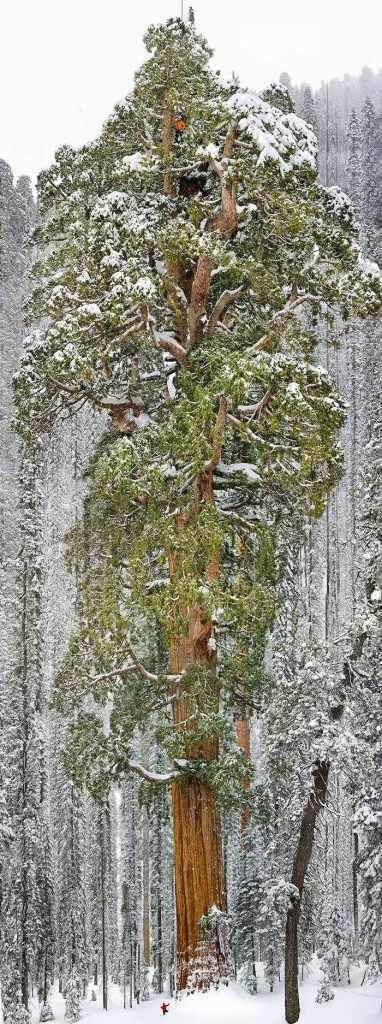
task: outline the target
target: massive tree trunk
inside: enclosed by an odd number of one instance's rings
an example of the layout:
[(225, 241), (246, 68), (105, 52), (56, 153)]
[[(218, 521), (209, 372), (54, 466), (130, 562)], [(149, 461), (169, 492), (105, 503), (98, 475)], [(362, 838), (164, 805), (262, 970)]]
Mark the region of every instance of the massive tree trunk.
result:
[[(225, 909), (224, 875), (220, 826), (214, 794), (208, 785), (196, 777), (174, 784), (172, 791), (177, 935), (178, 987), (183, 990), (192, 969), (191, 962), (200, 960), (201, 948), (200, 918), (213, 906)], [(213, 645), (208, 644), (213, 631), (213, 623), (204, 616), (201, 609), (197, 606), (187, 611), (187, 636), (172, 638), (170, 646), (170, 671), (176, 675), (195, 662), (210, 670), (209, 692), (204, 693), (205, 705), (214, 710), (219, 708), (219, 692), (215, 672), (216, 658)], [(197, 744), (187, 738), (190, 701), (180, 685), (179, 696), (173, 705), (173, 724), (184, 729), (186, 758), (210, 761), (218, 757), (218, 742), (214, 737)], [(196, 488), (202, 500), (213, 501), (212, 470), (197, 481)], [(216, 579), (219, 571), (219, 561), (217, 556), (208, 563), (207, 571), (209, 579)], [(170, 574), (178, 564), (182, 554), (177, 553), (176, 560), (169, 558)], [(215, 945), (209, 952), (218, 959), (221, 952)]]
[[(225, 901), (221, 839), (219, 821), (216, 811), (214, 794), (206, 784), (195, 778), (173, 785), (172, 797), (173, 817), (178, 967), (178, 986), (180, 990), (186, 987), (191, 961), (197, 959), (201, 937), (200, 930), (200, 919), (213, 905), (225, 910)], [(202, 659), (200, 650), (197, 658), (194, 641), (187, 639), (172, 642), (170, 664), (171, 672), (179, 672), (192, 662)], [(199, 745), (198, 750), (191, 748), (187, 753), (190, 758), (197, 756), (205, 761), (214, 759), (218, 754), (218, 743), (212, 740)], [(188, 716), (188, 700), (180, 697), (174, 705), (174, 723), (179, 724), (185, 722)], [(218, 697), (216, 692), (214, 698), (217, 703)]]
[(183, 786), (174, 786), (173, 797), (174, 840), (176, 895), (178, 971), (178, 986), (181, 990), (186, 986), (192, 960), (197, 960), (201, 937), (199, 923), (202, 916), (213, 906), (225, 909), (225, 895), (223, 889), (223, 875), (220, 836), (213, 794), (207, 786), (195, 780)]
[(325, 804), (327, 791), (329, 768), (329, 761), (320, 761), (315, 763), (312, 774), (313, 780), (312, 790), (304, 807), (299, 838), (293, 864), (291, 881), (298, 889), (300, 898), (294, 901), (287, 914), (285, 950), (285, 1017), (288, 1024), (294, 1024), (299, 1020), (300, 1010), (298, 983), (298, 927), (300, 914), (301, 900), (307, 870), (311, 859), (316, 822), (321, 809)]

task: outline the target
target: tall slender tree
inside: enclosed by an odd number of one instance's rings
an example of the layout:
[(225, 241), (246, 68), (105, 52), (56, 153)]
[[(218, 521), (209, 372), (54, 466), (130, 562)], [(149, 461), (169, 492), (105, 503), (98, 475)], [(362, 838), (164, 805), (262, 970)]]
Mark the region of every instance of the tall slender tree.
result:
[(353, 108), (349, 122), (347, 133), (348, 145), (349, 149), (347, 165), (347, 186), (356, 212), (360, 217), (362, 210), (362, 182), (363, 178), (362, 159), (362, 141), (360, 121), (355, 110)]
[(362, 145), (362, 214), (369, 252), (375, 259), (381, 259), (382, 255), (381, 241), (382, 229), (382, 119), (368, 96), (362, 109), (361, 129)]

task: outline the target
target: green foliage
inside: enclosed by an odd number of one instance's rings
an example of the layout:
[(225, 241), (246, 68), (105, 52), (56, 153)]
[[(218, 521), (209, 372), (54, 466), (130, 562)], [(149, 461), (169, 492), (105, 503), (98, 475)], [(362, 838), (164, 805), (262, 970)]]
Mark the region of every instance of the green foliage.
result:
[[(15, 384), (18, 429), (26, 440), (85, 405), (112, 416), (113, 426), (93, 459), (83, 519), (68, 538), (68, 558), (80, 578), (79, 621), (57, 683), (56, 702), (62, 708), (77, 708), (68, 760), (72, 773), (98, 796), (123, 771), (129, 758), (135, 729), (154, 728), (168, 758), (187, 756), (210, 741), (221, 744), (220, 759), (195, 758), (192, 768), (214, 788), (222, 802), (232, 801), (247, 767), (230, 747), (228, 715), (265, 701), (269, 684), (263, 670), (264, 651), (276, 608), (276, 591), (283, 567), (278, 545), (279, 528), (289, 516), (320, 515), (343, 466), (336, 435), (344, 419), (344, 405), (327, 373), (314, 362), (320, 316), (332, 327), (336, 318), (378, 313), (382, 300), (379, 269), (363, 261), (350, 202), (338, 189), (323, 189), (317, 181), (315, 136), (293, 112), (285, 90), (274, 87), (261, 98), (240, 89), (237, 80), (225, 87), (207, 65), (212, 52), (191, 21), (172, 20), (148, 30), (145, 40), (149, 57), (137, 75), (131, 95), (116, 107), (97, 140), (77, 151), (61, 146), (52, 167), (39, 177), (39, 198), (43, 215), (29, 319), (43, 324), (29, 336)], [(154, 635), (169, 652), (170, 642), (191, 643), (194, 618), (206, 628), (205, 650), (176, 682), (165, 677), (163, 662), (157, 670)], [(187, 705), (187, 728), (175, 729), (171, 706), (180, 694)], [(100, 723), (100, 708), (112, 704), (107, 736)], [(89, 710), (89, 694), (99, 709)]]

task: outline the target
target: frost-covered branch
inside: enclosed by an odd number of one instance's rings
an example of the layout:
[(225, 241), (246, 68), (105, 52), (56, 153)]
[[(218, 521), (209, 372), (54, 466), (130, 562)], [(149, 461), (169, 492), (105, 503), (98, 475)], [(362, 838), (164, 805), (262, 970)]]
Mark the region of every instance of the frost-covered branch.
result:
[(160, 773), (147, 769), (137, 761), (129, 759), (126, 765), (127, 768), (141, 776), (145, 781), (153, 783), (165, 784), (170, 783), (184, 777), (185, 773), (188, 773), (194, 769), (191, 761), (181, 758), (174, 758), (173, 763), (174, 767), (167, 772)]
[(319, 297), (309, 293), (299, 295), (295, 298), (289, 299), (285, 306), (273, 316), (264, 335), (248, 350), (248, 354), (254, 354), (266, 348), (271, 343), (272, 339), (271, 331), (274, 326), (288, 318), (299, 306), (306, 303), (321, 304), (323, 300)]
[(159, 675), (151, 672), (144, 667), (135, 654), (130, 645), (127, 645), (128, 650), (134, 664), (125, 664), (109, 672), (100, 674), (94, 677), (92, 677), (90, 681), (92, 685), (103, 681), (109, 679), (128, 674), (132, 672), (136, 671), (146, 679), (152, 682), (170, 682), (175, 685), (182, 679), (182, 674), (163, 674)]
[(182, 776), (182, 772), (178, 767), (165, 773), (158, 773), (147, 769), (139, 763), (133, 760), (129, 760), (126, 766), (128, 769), (137, 774), (147, 782), (156, 783), (167, 784), (174, 781)]
[(244, 415), (249, 416), (250, 420), (260, 416), (262, 412), (266, 409), (269, 404), (272, 397), (272, 393), (269, 388), (265, 393), (261, 400), (254, 404), (250, 405), (246, 405), (238, 406), (238, 411)]

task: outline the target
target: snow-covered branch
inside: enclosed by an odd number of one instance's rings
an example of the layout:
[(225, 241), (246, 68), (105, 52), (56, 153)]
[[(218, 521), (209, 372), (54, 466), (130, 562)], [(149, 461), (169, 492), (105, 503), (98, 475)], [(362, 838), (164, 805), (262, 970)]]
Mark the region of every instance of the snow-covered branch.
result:
[(185, 366), (187, 362), (187, 353), (185, 349), (170, 333), (164, 332), (158, 332), (146, 306), (145, 317), (151, 336), (155, 348), (163, 350), (173, 357), (176, 362), (181, 366)]
[(321, 304), (323, 299), (310, 293), (306, 293), (289, 300), (282, 309), (275, 313), (270, 322), (266, 331), (262, 337), (248, 350), (248, 354), (254, 354), (265, 349), (272, 340), (272, 328), (289, 317), (301, 305), (306, 303), (317, 304)]
[(158, 773), (147, 769), (139, 763), (133, 760), (129, 760), (127, 763), (127, 768), (131, 771), (137, 774), (147, 782), (166, 784), (174, 781), (182, 776), (182, 771), (178, 768), (174, 768), (174, 769), (164, 773)]
[(245, 480), (246, 484), (257, 484), (261, 483), (261, 477), (254, 467), (252, 463), (236, 463), (226, 464), (221, 462), (216, 466), (216, 471), (218, 475), (228, 479), (237, 478)]
[(182, 758), (176, 758), (173, 762), (174, 767), (166, 772), (160, 773), (147, 769), (137, 761), (129, 759), (126, 765), (128, 769), (136, 773), (147, 782), (163, 784), (170, 783), (184, 777), (184, 773), (192, 771), (192, 762)]
[(261, 413), (266, 409), (269, 404), (272, 397), (272, 393), (269, 388), (265, 393), (263, 397), (257, 403), (250, 405), (246, 405), (238, 406), (238, 411), (244, 415), (249, 417), (251, 420), (257, 417), (260, 417)]
[(132, 660), (132, 664), (124, 664), (109, 672), (100, 674), (90, 679), (91, 685), (101, 682), (105, 680), (132, 673), (137, 672), (150, 682), (169, 682), (176, 685), (182, 678), (181, 674), (163, 674), (159, 675), (151, 672), (145, 668), (143, 664), (138, 659), (130, 645), (126, 645)]

